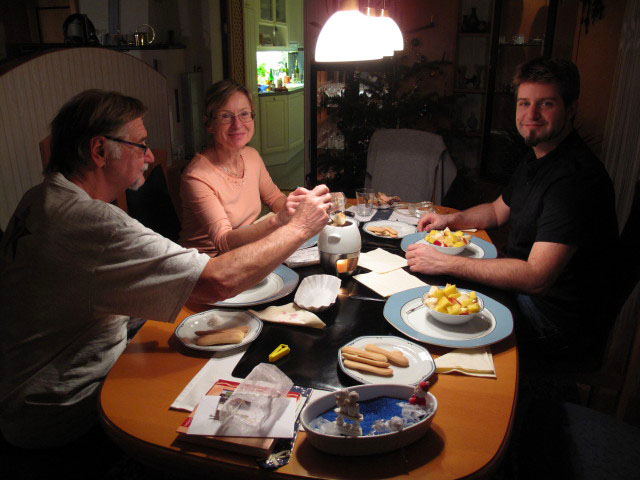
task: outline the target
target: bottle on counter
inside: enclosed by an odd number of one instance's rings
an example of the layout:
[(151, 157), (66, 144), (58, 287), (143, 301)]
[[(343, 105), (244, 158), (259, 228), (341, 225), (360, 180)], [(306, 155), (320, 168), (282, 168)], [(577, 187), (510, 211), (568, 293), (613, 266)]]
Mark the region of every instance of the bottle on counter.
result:
[(274, 82), (274, 80), (273, 69), (270, 69), (269, 73), (268, 82), (270, 83), (268, 84), (273, 86)]
[(297, 60), (295, 61), (294, 74), (293, 79), (294, 83), (299, 83), (300, 79), (300, 74)]

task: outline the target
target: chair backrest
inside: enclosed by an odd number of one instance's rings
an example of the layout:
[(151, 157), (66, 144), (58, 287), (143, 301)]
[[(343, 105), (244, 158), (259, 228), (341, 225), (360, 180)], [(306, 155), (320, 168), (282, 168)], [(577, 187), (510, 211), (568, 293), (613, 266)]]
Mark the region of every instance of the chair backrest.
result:
[(380, 129), (375, 131), (370, 140), (367, 155), (367, 166), (366, 185), (377, 191), (383, 192), (391, 196), (399, 196), (403, 201), (414, 202), (429, 200), (440, 204), (456, 176), (457, 170), (448, 152), (441, 136), (428, 132), (409, 129)]
[(640, 182), (637, 182), (631, 211), (621, 235), (618, 250), (620, 254), (617, 259), (618, 267), (615, 280), (614, 297), (611, 307), (615, 310), (617, 317), (611, 331), (603, 357), (601, 369), (594, 374), (590, 373), (579, 375), (577, 379), (578, 383), (589, 387), (589, 405), (610, 404), (609, 397), (615, 395), (616, 415), (619, 419), (624, 420), (634, 397), (638, 396), (640, 388), (640, 253), (637, 248), (637, 240), (640, 235)]

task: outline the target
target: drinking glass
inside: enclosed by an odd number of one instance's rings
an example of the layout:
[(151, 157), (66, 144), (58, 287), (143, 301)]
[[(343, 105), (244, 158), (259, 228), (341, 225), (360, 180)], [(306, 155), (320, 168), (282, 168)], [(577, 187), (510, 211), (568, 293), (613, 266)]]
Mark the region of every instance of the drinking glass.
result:
[(345, 196), (343, 192), (331, 192), (331, 205), (329, 213), (333, 213), (342, 212), (345, 210)]
[(358, 216), (365, 217), (372, 215), (373, 207), (374, 193), (372, 189), (368, 188), (362, 188), (356, 190), (357, 214)]

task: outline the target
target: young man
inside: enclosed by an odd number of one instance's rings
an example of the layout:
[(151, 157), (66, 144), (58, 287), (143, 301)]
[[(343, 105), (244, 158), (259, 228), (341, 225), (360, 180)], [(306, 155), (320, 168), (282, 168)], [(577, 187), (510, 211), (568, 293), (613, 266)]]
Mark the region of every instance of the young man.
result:
[(215, 258), (179, 246), (148, 229), (109, 203), (127, 188), (136, 188), (144, 183), (143, 173), (154, 156), (146, 144), (147, 133), (142, 120), (146, 109), (139, 100), (113, 92), (88, 90), (76, 96), (63, 106), (52, 123), (52, 154), (45, 181), (25, 194), (0, 242), (0, 318), (3, 334), (0, 338), (0, 430), (8, 442), (23, 447), (49, 447), (63, 444), (85, 433), (96, 421), (97, 388), (126, 345), (128, 318), (132, 316), (172, 322), (186, 301), (210, 303), (234, 296), (260, 281), (327, 223), (330, 196), (325, 185), (308, 192), (302, 188), (289, 205), (290, 221), (261, 240)]
[(531, 345), (537, 354), (544, 351), (570, 358), (576, 354), (594, 352), (591, 348), (603, 346), (612, 320), (612, 311), (603, 294), (612, 280), (612, 254), (618, 237), (613, 186), (606, 170), (573, 129), (579, 93), (579, 73), (573, 62), (538, 58), (519, 66), (514, 78), (517, 89), (516, 127), (527, 145), (531, 148), (500, 197), (493, 202), (448, 215), (426, 214), (419, 221), (419, 230), (476, 228), (487, 229), (510, 223), (507, 251), (509, 258), (475, 259), (444, 255), (425, 245), (409, 245), (406, 256), (411, 271), (429, 274), (446, 274), (517, 292), (516, 298), (520, 311), (516, 318), (516, 331), (523, 354)]

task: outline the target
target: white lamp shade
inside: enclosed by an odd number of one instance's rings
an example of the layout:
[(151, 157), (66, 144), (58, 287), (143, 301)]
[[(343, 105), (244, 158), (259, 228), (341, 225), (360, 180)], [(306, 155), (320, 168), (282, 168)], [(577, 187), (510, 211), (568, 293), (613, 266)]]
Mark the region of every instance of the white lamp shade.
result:
[(396, 23), (392, 18), (385, 16), (377, 17), (380, 21), (379, 25), (382, 30), (381, 35), (384, 39), (385, 43), (394, 50), (400, 51), (404, 49), (404, 40), (401, 31)]
[(319, 62), (335, 62), (373, 60), (379, 59), (388, 54), (382, 48), (380, 32), (375, 27), (376, 23), (370, 20), (371, 18), (356, 10), (342, 10), (333, 14), (327, 21), (321, 31), (316, 45), (315, 60)]

